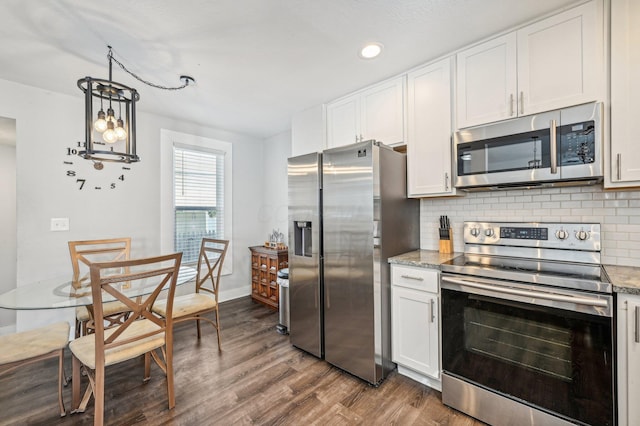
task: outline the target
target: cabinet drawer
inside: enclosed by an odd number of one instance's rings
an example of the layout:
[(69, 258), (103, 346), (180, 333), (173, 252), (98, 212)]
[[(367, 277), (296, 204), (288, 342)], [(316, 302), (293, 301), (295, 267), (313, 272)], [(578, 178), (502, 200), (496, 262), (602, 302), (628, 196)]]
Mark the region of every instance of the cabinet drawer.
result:
[(391, 265), (391, 270), (392, 274), (391, 283), (392, 285), (416, 289), (434, 293), (438, 293), (439, 287), (439, 271), (431, 269), (416, 267)]

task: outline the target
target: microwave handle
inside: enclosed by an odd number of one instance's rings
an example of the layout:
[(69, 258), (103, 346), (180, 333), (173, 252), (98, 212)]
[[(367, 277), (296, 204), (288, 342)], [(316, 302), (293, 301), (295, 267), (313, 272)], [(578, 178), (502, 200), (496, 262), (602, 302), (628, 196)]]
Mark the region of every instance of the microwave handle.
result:
[(557, 124), (555, 119), (550, 120), (550, 151), (551, 155), (550, 174), (557, 174), (557, 143), (556, 136), (557, 130), (556, 128)]

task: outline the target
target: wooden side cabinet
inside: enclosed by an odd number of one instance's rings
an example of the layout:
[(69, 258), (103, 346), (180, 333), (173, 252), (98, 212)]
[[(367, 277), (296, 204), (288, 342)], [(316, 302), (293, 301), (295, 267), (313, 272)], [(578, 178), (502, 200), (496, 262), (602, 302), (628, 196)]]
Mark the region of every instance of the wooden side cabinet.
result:
[(278, 250), (269, 248), (262, 246), (249, 247), (251, 254), (251, 281), (252, 291), (251, 296), (253, 300), (275, 309), (279, 308), (279, 290), (277, 282), (277, 274), (279, 270), (288, 267), (288, 250)]

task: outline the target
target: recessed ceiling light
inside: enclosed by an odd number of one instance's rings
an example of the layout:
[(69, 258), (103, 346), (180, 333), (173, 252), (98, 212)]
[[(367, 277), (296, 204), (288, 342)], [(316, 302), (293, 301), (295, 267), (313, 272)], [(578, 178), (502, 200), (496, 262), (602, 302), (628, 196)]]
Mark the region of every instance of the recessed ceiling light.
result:
[(384, 46), (380, 43), (374, 42), (373, 43), (369, 43), (364, 46), (360, 51), (359, 56), (364, 59), (371, 59), (377, 57), (381, 52)]

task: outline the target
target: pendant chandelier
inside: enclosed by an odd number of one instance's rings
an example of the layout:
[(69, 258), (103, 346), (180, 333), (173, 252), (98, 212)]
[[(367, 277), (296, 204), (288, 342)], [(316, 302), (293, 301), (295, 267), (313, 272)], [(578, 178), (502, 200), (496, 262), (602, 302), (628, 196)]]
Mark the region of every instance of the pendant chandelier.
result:
[[(108, 80), (100, 79), (87, 76), (78, 80), (78, 87), (85, 93), (85, 140), (80, 143), (82, 149), (77, 154), (85, 159), (92, 160), (96, 169), (102, 169), (105, 162), (134, 163), (140, 161), (136, 148), (136, 104), (141, 97), (135, 89), (112, 80), (112, 63), (116, 62), (123, 70), (146, 85), (165, 90), (178, 90), (186, 87), (195, 80), (188, 76), (179, 76), (183, 84), (177, 87), (166, 87), (154, 84), (141, 79), (113, 57), (112, 47), (108, 46), (108, 56), (109, 75)], [(95, 108), (99, 108), (98, 113), (94, 115)]]

